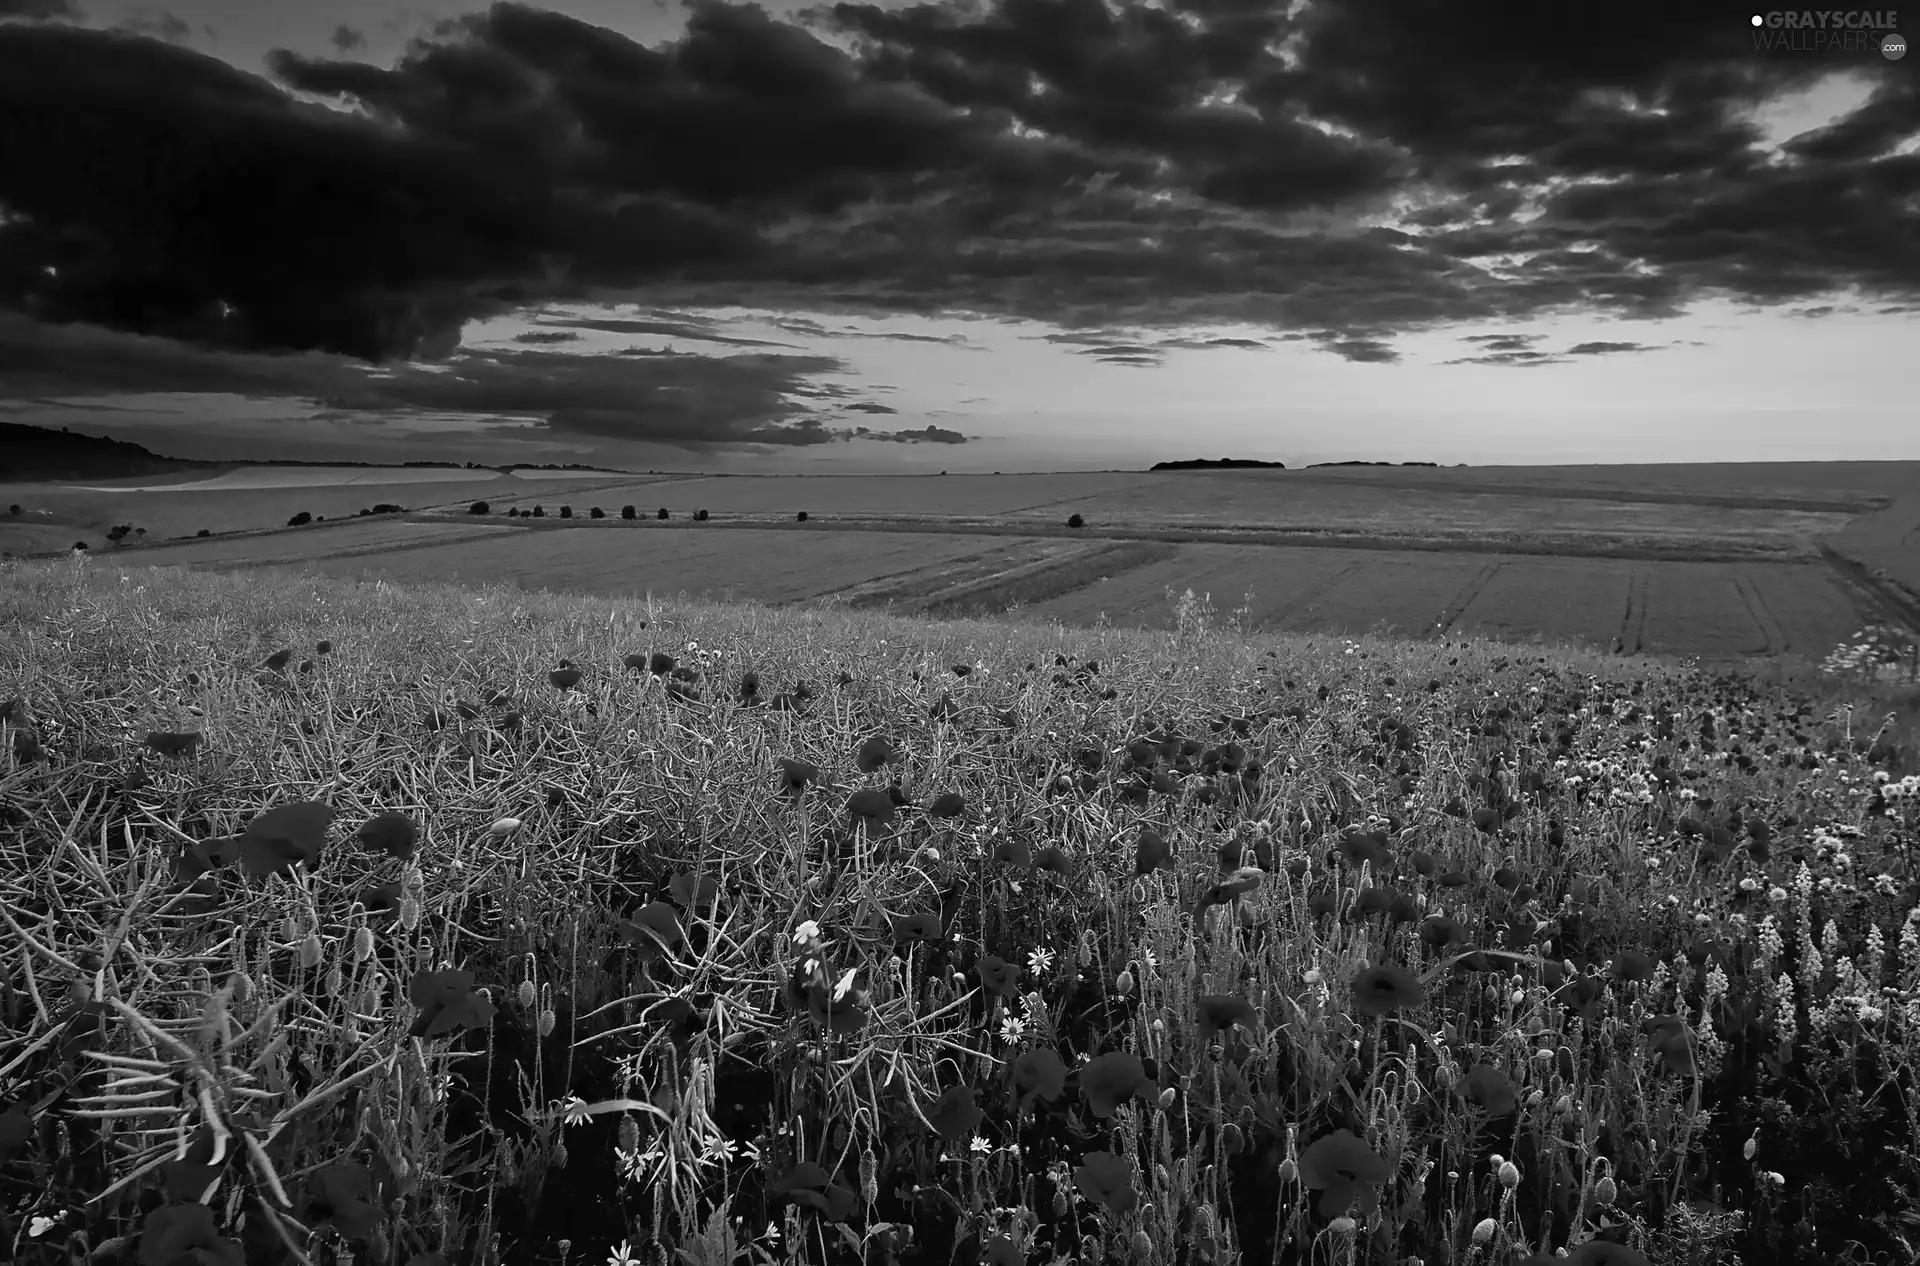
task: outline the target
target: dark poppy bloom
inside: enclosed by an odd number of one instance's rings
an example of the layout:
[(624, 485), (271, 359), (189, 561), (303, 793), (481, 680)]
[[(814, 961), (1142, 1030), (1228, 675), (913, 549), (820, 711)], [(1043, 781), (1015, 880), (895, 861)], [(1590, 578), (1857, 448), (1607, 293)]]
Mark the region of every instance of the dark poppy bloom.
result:
[(1643, 1025), (1653, 1050), (1677, 1075), (1692, 1076), (1698, 1071), (1694, 1053), (1694, 1034), (1684, 1019), (1676, 1014), (1648, 1019)]
[(196, 1202), (161, 1205), (146, 1216), (140, 1241), (139, 1259), (144, 1262), (189, 1262), (197, 1266), (244, 1266), (245, 1258), (241, 1245), (218, 1234), (214, 1213), (207, 1205)]
[(953, 818), (963, 816), (965, 809), (964, 800), (959, 793), (949, 791), (937, 796), (927, 809), (928, 815), (935, 818)]
[(383, 852), (392, 857), (403, 859), (412, 856), (418, 836), (417, 827), (407, 815), (394, 811), (385, 811), (361, 825), (356, 834), (362, 846), (370, 851)]
[(1336, 892), (1324, 890), (1310, 894), (1307, 904), (1309, 912), (1314, 918), (1333, 914), (1338, 907), (1339, 897)]
[(976, 1106), (974, 1092), (970, 1086), (961, 1085), (947, 1089), (926, 1115), (941, 1138), (949, 1142), (959, 1142), (973, 1134), (984, 1117), (984, 1111)]
[(672, 655), (662, 652), (653, 652), (648, 658), (647, 663), (648, 669), (653, 676), (665, 676), (674, 670), (677, 664), (677, 659)]
[(640, 946), (645, 951), (662, 950), (676, 946), (684, 940), (684, 931), (675, 908), (665, 902), (653, 901), (634, 911), (630, 919), (619, 920), (616, 925), (616, 933), (623, 941)]
[(1503, 1071), (1490, 1065), (1482, 1063), (1473, 1066), (1457, 1085), (1464, 1097), (1483, 1108), (1491, 1115), (1497, 1117), (1505, 1116), (1513, 1111), (1518, 1103), (1517, 1088)]
[(269, 670), (278, 672), (283, 670), (291, 660), (292, 654), (291, 649), (282, 649), (271, 654), (264, 663), (263, 667)]
[(309, 1174), (305, 1185), (308, 1221), (312, 1224), (329, 1224), (347, 1239), (365, 1239), (378, 1225), (381, 1213), (365, 1199), (372, 1191), (372, 1176), (363, 1165), (350, 1161), (324, 1166)]
[(633, 652), (624, 656), (622, 662), (625, 667), (634, 671), (645, 671), (648, 666), (648, 656), (643, 652)]
[(333, 646), (330, 640), (321, 639), (316, 645), (316, 654), (322, 656), (328, 655), (333, 651)]
[(1007, 998), (1017, 997), (1019, 990), (1019, 982), (1022, 970), (1018, 965), (1009, 963), (995, 955), (984, 955), (976, 966), (976, 971), (985, 989), (989, 992)]
[(1470, 876), (1464, 870), (1454, 869), (1443, 873), (1439, 878), (1438, 882), (1442, 887), (1455, 888), (1468, 886), (1471, 882)]
[(741, 677), (736, 690), (736, 697), (743, 706), (751, 706), (759, 702), (760, 680), (756, 672), (748, 671)]
[(861, 991), (851, 991), (837, 1000), (832, 996), (833, 992), (829, 987), (816, 982), (808, 989), (808, 1009), (811, 1017), (817, 1025), (831, 1033), (847, 1035), (859, 1032), (870, 1019)]
[(311, 868), (317, 861), (325, 842), (325, 833), (336, 815), (330, 807), (318, 802), (299, 802), (276, 807), (256, 817), (243, 832), (240, 841), (240, 854), (244, 871), (252, 877), (265, 877), (284, 873), (297, 863), (304, 862)]
[(1346, 1215), (1352, 1208), (1363, 1218), (1377, 1211), (1379, 1200), (1378, 1185), (1391, 1177), (1391, 1170), (1386, 1161), (1350, 1131), (1342, 1129), (1316, 1140), (1301, 1152), (1298, 1161), (1301, 1181), (1307, 1188), (1324, 1191), (1318, 1205), (1321, 1216), (1332, 1218)]
[(1211, 1041), (1213, 1037), (1237, 1024), (1251, 1033), (1255, 1031), (1258, 1021), (1257, 1013), (1251, 1004), (1243, 998), (1227, 994), (1199, 995), (1196, 1001), (1199, 1040), (1204, 1044)]
[(1034, 854), (1030, 847), (1023, 841), (1009, 837), (1001, 839), (995, 846), (991, 857), (995, 861), (1021, 867), (1032, 867), (1035, 862)]
[(564, 692), (578, 685), (582, 678), (582, 671), (567, 661), (562, 659), (556, 668), (550, 671), (548, 678), (551, 684), (557, 689)]
[(1021, 1110), (1036, 1096), (1051, 1102), (1057, 1101), (1063, 1095), (1067, 1073), (1065, 1065), (1051, 1048), (1036, 1047), (1021, 1054), (1011, 1065), (1010, 1076)]
[(1648, 981), (1653, 978), (1653, 965), (1650, 957), (1639, 951), (1630, 949), (1621, 952), (1613, 962), (1611, 973), (1614, 978), (1623, 982)]
[(1431, 877), (1436, 873), (1437, 863), (1432, 854), (1424, 850), (1415, 850), (1410, 857), (1413, 868), (1417, 874), (1423, 877)]
[(893, 744), (886, 737), (875, 735), (862, 742), (856, 753), (856, 765), (860, 772), (870, 774), (876, 772), (889, 763), (898, 760), (898, 754)]
[(1352, 983), (1353, 1005), (1359, 1013), (1372, 1016), (1382, 1016), (1404, 1009), (1420, 1007), (1424, 1002), (1424, 993), (1418, 977), (1405, 967), (1384, 965), (1365, 968), (1356, 975)]
[(144, 741), (146, 746), (165, 757), (176, 758), (194, 755), (204, 740), (204, 735), (197, 732), (149, 732)]
[(1139, 1204), (1139, 1194), (1133, 1185), (1135, 1174), (1133, 1162), (1104, 1150), (1085, 1154), (1081, 1165), (1074, 1168), (1073, 1172), (1076, 1188), (1091, 1202), (1104, 1207), (1116, 1215), (1123, 1215), (1133, 1210)]
[(450, 1033), (459, 1028), (482, 1028), (495, 1015), (495, 1007), (485, 994), (475, 989), (473, 973), (456, 968), (435, 972), (419, 971), (409, 980), (408, 995), (420, 1012), (410, 1031), (413, 1037), (432, 1037)]
[(1025, 1266), (1027, 1255), (1010, 1234), (1000, 1233), (989, 1239), (982, 1247), (981, 1260), (984, 1266)]
[(944, 930), (938, 913), (926, 912), (909, 917), (891, 919), (891, 927), (895, 940), (903, 944), (932, 942), (939, 940)]
[(835, 1183), (822, 1167), (811, 1162), (799, 1162), (784, 1173), (771, 1179), (768, 1186), (771, 1193), (785, 1197), (794, 1203), (818, 1211), (830, 1221), (843, 1221), (858, 1208), (858, 1198), (842, 1184)]
[(1142, 827), (1136, 846), (1136, 876), (1146, 876), (1163, 867), (1170, 868), (1173, 856), (1171, 847), (1162, 835), (1150, 828)]
[(1449, 917), (1436, 915), (1428, 917), (1422, 921), (1419, 930), (1419, 938), (1433, 949), (1443, 949), (1447, 946), (1464, 941), (1466, 932), (1457, 921)]
[(1064, 876), (1070, 876), (1072, 872), (1072, 861), (1063, 849), (1057, 846), (1050, 845), (1034, 853), (1032, 865), (1035, 871), (1048, 871)]
[(1358, 892), (1353, 908), (1355, 914), (1362, 917), (1388, 910), (1399, 896), (1398, 891), (1389, 886), (1370, 886)]
[(885, 791), (869, 788), (854, 793), (847, 802), (847, 810), (856, 824), (864, 824), (871, 828), (885, 827), (893, 821), (896, 807), (893, 800)]
[(805, 761), (781, 757), (778, 761), (781, 773), (780, 789), (784, 794), (797, 795), (802, 792), (807, 785), (819, 781), (819, 771), (817, 766)]
[(950, 692), (943, 692), (942, 696), (929, 710), (930, 718), (937, 721), (951, 721), (959, 717), (962, 711), (961, 707), (952, 699)]
[(1369, 862), (1377, 873), (1390, 865), (1392, 858), (1386, 831), (1356, 827), (1350, 827), (1342, 832), (1337, 848), (1338, 852), (1347, 863), (1356, 868)]
[(1080, 1091), (1096, 1117), (1110, 1118), (1119, 1105), (1138, 1094), (1152, 1094), (1156, 1088), (1155, 1083), (1145, 1075), (1144, 1066), (1138, 1056), (1126, 1051), (1116, 1051), (1099, 1056), (1081, 1068), (1079, 1073)]
[(682, 907), (690, 912), (710, 907), (717, 901), (719, 886), (717, 878), (711, 875), (698, 875), (683, 872), (674, 876), (669, 883), (669, 892)]

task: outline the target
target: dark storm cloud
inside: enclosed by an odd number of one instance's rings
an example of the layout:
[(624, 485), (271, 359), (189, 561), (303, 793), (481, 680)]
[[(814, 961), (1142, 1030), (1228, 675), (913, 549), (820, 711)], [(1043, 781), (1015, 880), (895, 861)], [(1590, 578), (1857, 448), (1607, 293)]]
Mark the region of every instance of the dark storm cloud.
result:
[(1658, 349), (1648, 345), (1632, 342), (1587, 341), (1575, 345), (1565, 350), (1567, 355), (1595, 355), (1653, 351)]
[(38, 21), (59, 19), (78, 20), (81, 16), (80, 10), (68, 0), (0, 0), (0, 19), (15, 18)]
[(851, 338), (945, 345), (957, 347), (971, 347), (963, 334), (929, 335), (897, 331), (867, 330), (849, 327), (835, 328), (807, 318), (784, 317), (770, 320), (775, 327), (794, 334), (815, 338)]
[(359, 51), (368, 45), (365, 35), (346, 24), (339, 24), (329, 40), (329, 45), (337, 51), (344, 53)]
[(879, 403), (862, 401), (846, 406), (849, 410), (873, 414), (887, 415), (898, 413), (896, 409)]
[(581, 337), (574, 331), (534, 330), (515, 335), (513, 339), (515, 343), (535, 345), (554, 344), (576, 341)]
[[(1920, 122), (1907, 64), (1862, 59), (1874, 93), (1859, 109), (1768, 154), (1752, 107), (1831, 71), (1828, 59), (1755, 52), (1744, 12), (1713, 6), (1632, 6), (1606, 11), (1505, 0), (1440, 5), (1358, 0), (1291, 6), (1247, 0), (1003, 0), (821, 10), (814, 21), (851, 51), (755, 8), (693, 0), (682, 37), (651, 48), (576, 19), (511, 3), (439, 25), (390, 68), (282, 51), (269, 61), (278, 83), (152, 38), (48, 24), (0, 23), (0, 304), (52, 323), (83, 321), (213, 348), (328, 352), (379, 360), (452, 354), (466, 321), (547, 302), (645, 302), (650, 309), (755, 306), (870, 317), (964, 312), (1130, 332), (1107, 360), (1150, 364), (1164, 349), (1144, 332), (1245, 324), (1360, 362), (1392, 363), (1397, 333), (1573, 312), (1628, 318), (1666, 317), (1705, 297), (1801, 305), (1846, 288), (1881, 306), (1920, 301), (1920, 155), (1897, 152)], [(1516, 364), (1558, 359), (1512, 347), (1478, 359)], [(0, 0), (14, 12), (55, 10), (53, 0)]]

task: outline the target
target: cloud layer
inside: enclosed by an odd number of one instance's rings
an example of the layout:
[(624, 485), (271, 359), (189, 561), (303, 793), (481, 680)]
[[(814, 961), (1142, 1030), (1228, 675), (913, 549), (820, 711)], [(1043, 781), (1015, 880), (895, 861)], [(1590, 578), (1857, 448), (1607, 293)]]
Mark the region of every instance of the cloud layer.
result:
[[(45, 21), (0, 22), (0, 304), (48, 325), (82, 323), (229, 352), (311, 352), (378, 362), (451, 356), (467, 321), (554, 300), (800, 308), (858, 316), (963, 312), (1133, 333), (1079, 344), (1112, 364), (1154, 364), (1172, 343), (1140, 333), (1200, 323), (1248, 323), (1361, 362), (1392, 362), (1395, 335), (1449, 324), (1529, 318), (1562, 311), (1656, 318), (1712, 295), (1765, 305), (1809, 302), (1845, 289), (1893, 307), (1920, 303), (1920, 155), (1899, 148), (1920, 129), (1920, 91), (1905, 64), (1854, 59), (1874, 93), (1853, 113), (1768, 153), (1752, 108), (1835, 69), (1828, 57), (1754, 50), (1744, 14), (1693, 5), (1593, 10), (1497, 0), (1442, 5), (1360, 0), (1295, 7), (1252, 0), (988, 0), (984, 4), (832, 5), (799, 26), (745, 6), (695, 0), (682, 38), (653, 48), (557, 13), (510, 3), (434, 28), (389, 69), (354, 60), (352, 31), (336, 36), (330, 56), (275, 52), (269, 80), (156, 38)], [(758, 437), (770, 382), (797, 380), (799, 357), (731, 358), (727, 437)], [(624, 374), (648, 365), (652, 433), (668, 436), (686, 362), (622, 358)], [(542, 402), (551, 425), (588, 434), (630, 427), (594, 403)], [(504, 353), (466, 360), (459, 382), (521, 373)], [(1465, 359), (1516, 364), (1553, 359), (1517, 340)], [(0, 0), (0, 14), (59, 19), (61, 0)], [(561, 348), (557, 335), (609, 322), (578, 319), (524, 339)], [(592, 395), (604, 370), (567, 368), (559, 378)], [(1585, 344), (1565, 356), (1641, 351), (1637, 344)], [(632, 330), (713, 341), (712, 330)]]

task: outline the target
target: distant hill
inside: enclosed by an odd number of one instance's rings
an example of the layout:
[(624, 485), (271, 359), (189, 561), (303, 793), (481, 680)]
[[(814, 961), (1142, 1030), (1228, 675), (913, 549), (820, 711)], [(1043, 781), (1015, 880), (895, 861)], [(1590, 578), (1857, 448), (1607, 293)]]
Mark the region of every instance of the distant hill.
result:
[(168, 458), (153, 453), (138, 444), (14, 423), (0, 423), (0, 481), (115, 478), (223, 468), (230, 463)]
[(1182, 470), (1233, 469), (1287, 469), (1283, 462), (1246, 459), (1223, 458), (1219, 459), (1190, 459), (1160, 462), (1150, 467), (1150, 471)]
[(1386, 461), (1345, 460), (1341, 461), (1313, 463), (1308, 468), (1331, 467), (1391, 467), (1396, 465), (1404, 467), (1437, 467), (1438, 463), (1431, 461), (1405, 461), (1397, 463)]

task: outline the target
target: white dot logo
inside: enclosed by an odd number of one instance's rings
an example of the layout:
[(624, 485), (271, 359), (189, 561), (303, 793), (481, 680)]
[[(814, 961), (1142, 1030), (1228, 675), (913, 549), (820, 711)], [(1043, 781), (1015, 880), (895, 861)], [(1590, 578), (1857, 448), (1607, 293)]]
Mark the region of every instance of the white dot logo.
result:
[(1764, 19), (1762, 15), (1756, 13), (1751, 18), (1751, 25), (1758, 28), (1764, 24)]

